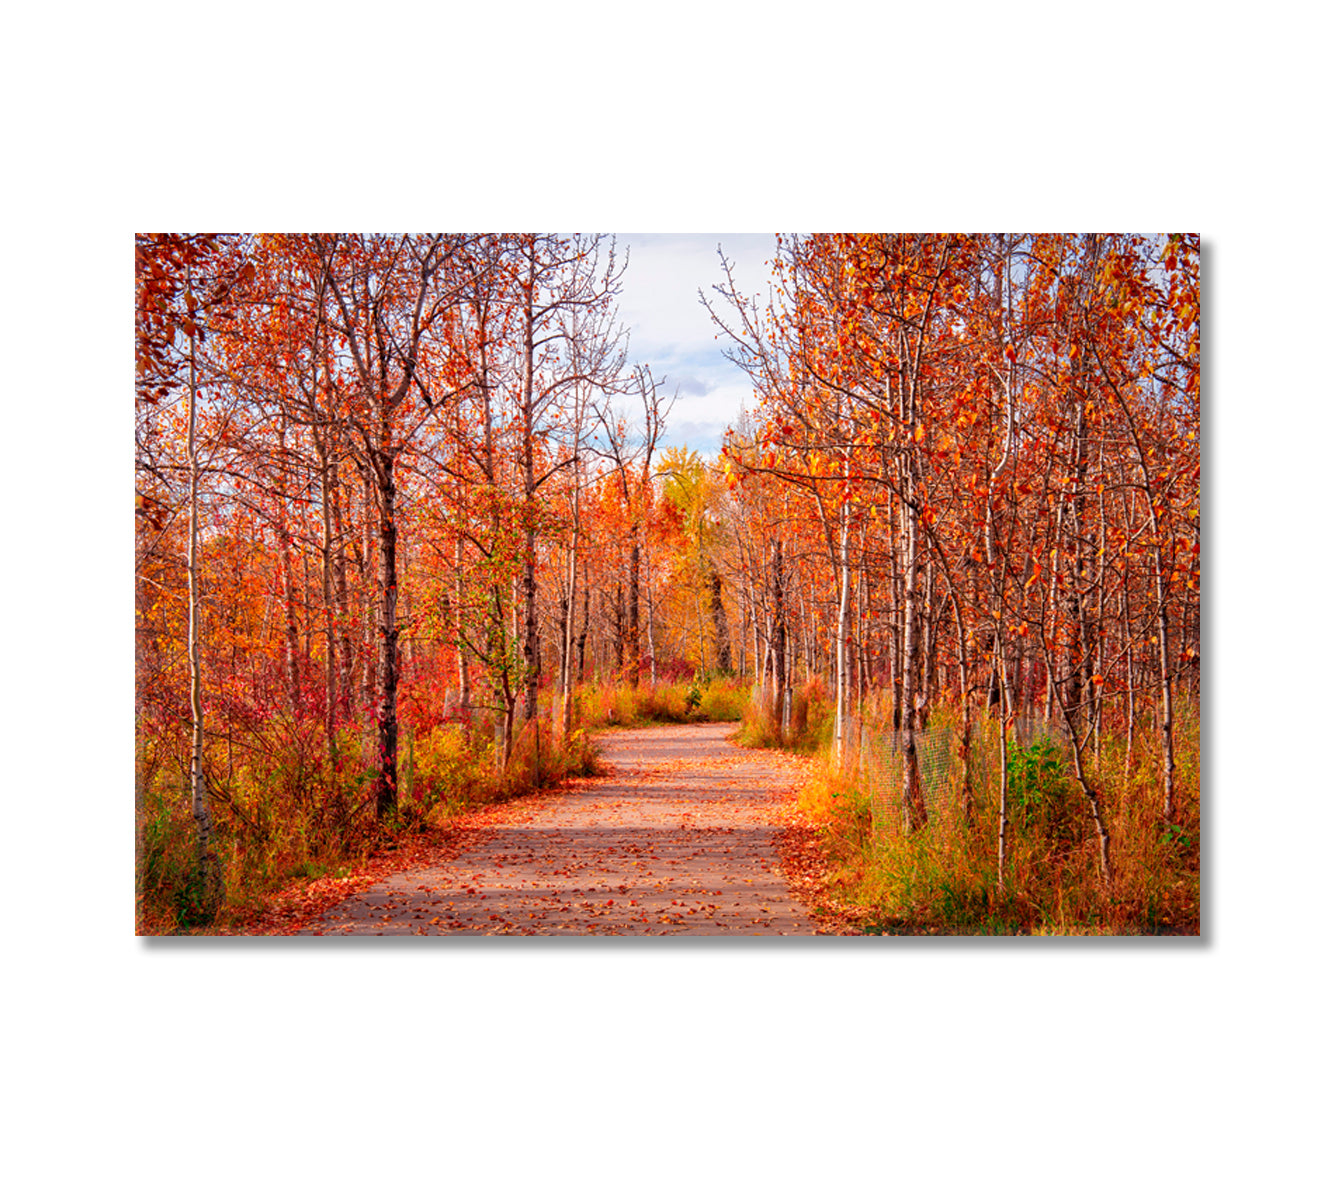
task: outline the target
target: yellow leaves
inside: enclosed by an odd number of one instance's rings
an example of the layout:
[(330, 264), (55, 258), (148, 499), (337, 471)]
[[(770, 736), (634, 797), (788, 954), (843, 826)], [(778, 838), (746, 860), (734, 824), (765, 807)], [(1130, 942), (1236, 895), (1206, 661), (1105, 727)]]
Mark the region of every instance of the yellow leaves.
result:
[(923, 425), (919, 422), (913, 435), (914, 442), (919, 444), (925, 439), (925, 430)]

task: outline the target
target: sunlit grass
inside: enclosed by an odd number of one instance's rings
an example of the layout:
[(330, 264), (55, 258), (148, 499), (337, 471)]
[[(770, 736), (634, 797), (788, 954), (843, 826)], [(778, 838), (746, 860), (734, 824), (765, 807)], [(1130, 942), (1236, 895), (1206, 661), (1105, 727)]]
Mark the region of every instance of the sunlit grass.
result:
[[(342, 730), (337, 740), (338, 764), (331, 767), (322, 729), (304, 729), (289, 722), (251, 731), (245, 751), (209, 747), (207, 770), (215, 846), (227, 895), (216, 925), (237, 924), (260, 910), (266, 897), (296, 881), (343, 875), (363, 868), (374, 852), (412, 833), (446, 825), (461, 814), (541, 789), (567, 778), (596, 774), (600, 768), (596, 747), (584, 729), (575, 729), (567, 745), (534, 722), (520, 730), (504, 770), (498, 771), (492, 737), (479, 726), (441, 723), (420, 731), (403, 730), (400, 739), (398, 809), (389, 823), (377, 821), (369, 802), (370, 773), (364, 766), (363, 749), (355, 730)], [(136, 929), (143, 934), (183, 932), (202, 924), (194, 902), (196, 838), (181, 753), (165, 754), (160, 740), (143, 738), (138, 748), (138, 789), (136, 844)]]
[(731, 677), (718, 676), (709, 678), (645, 685), (635, 689), (626, 684), (603, 683), (585, 686), (576, 691), (576, 701), (582, 725), (591, 730), (619, 727), (639, 727), (655, 724), (673, 724), (740, 721), (749, 695), (749, 686)]
[(1087, 802), (1067, 766), (1033, 771), (1026, 791), (1021, 771), (1041, 758), (1040, 750), (1012, 756), (1009, 826), (1003, 879), (998, 873), (999, 777), (999, 726), (985, 718), (974, 725), (972, 760), (974, 807), (966, 813), (962, 799), (962, 771), (951, 771), (948, 794), (937, 801), (926, 827), (908, 831), (900, 814), (896, 771), (877, 773), (873, 778), (856, 769), (840, 773), (831, 767), (826, 749), (799, 803), (822, 826), (830, 868), (827, 883), (837, 901), (866, 914), (871, 932), (1074, 935), (1200, 932), (1200, 838), (1198, 719), (1187, 713), (1177, 730), (1178, 818), (1167, 827), (1161, 820), (1161, 758), (1154, 738), (1137, 736), (1127, 772), (1124, 739), (1106, 738), (1092, 775), (1111, 834), (1113, 877), (1108, 885), (1100, 875), (1097, 838)]

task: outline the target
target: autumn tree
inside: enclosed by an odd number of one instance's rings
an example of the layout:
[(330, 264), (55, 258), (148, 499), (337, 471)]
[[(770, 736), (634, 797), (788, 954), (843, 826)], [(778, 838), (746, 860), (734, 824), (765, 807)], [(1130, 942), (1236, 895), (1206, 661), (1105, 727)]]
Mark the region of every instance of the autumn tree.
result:
[(206, 788), (204, 757), (205, 715), (201, 646), (200, 527), (202, 460), (198, 352), (208, 336), (208, 312), (225, 301), (238, 279), (219, 267), (225, 239), (211, 234), (136, 235), (136, 407), (145, 419), (136, 423), (138, 452), (136, 510), (154, 543), (160, 540), (171, 507), (159, 487), (171, 484), (169, 463), (162, 460), (152, 418), (175, 389), (184, 386), (184, 458), (177, 470), (185, 474), (188, 533), (186, 538), (187, 624), (186, 653), (189, 674), (190, 748), (188, 778), (196, 845), (195, 881), (190, 905), (193, 919), (210, 920), (225, 898), (222, 874), (213, 841), (213, 819)]
[[(1094, 774), (1109, 696), (1123, 696), (1129, 748), (1138, 671), (1152, 657), (1159, 700), (1165, 814), (1173, 811), (1172, 686), (1192, 669), (1198, 472), (1191, 435), (1198, 422), (1198, 291), (1189, 238), (1147, 239), (1121, 235), (810, 235), (779, 240), (769, 304), (739, 294), (727, 262), (710, 310), (756, 390), (754, 415), (724, 443), (731, 485), (772, 509), (771, 487), (788, 497), (790, 524), (823, 549), (823, 577), (810, 578), (811, 558), (800, 559), (796, 594), (827, 615), (829, 671), (836, 698), (835, 754), (847, 760), (849, 715), (865, 699), (867, 679), (884, 679), (900, 741), (904, 823), (915, 829), (926, 819), (915, 748), (936, 702), (958, 703), (967, 747), (976, 698), (992, 706), (1001, 722), (998, 876), (1005, 875), (1009, 733), (1042, 694), (1068, 740), (1106, 879), (1112, 877), (1108, 831)], [(769, 590), (774, 558), (741, 541), (737, 560), (747, 598)], [(953, 688), (939, 665), (943, 652), (954, 655)], [(972, 805), (972, 779), (965, 773), (964, 808)]]
[(427, 393), (417, 372), (424, 338), (445, 321), (458, 299), (448, 268), (466, 241), (462, 236), (437, 234), (428, 236), (372, 237), (333, 235), (317, 239), (321, 289), (328, 297), (328, 323), (340, 352), (350, 357), (355, 381), (344, 418), (372, 506), (378, 574), (376, 728), (372, 799), (377, 815), (385, 820), (397, 807), (399, 637), (398, 614), (398, 530), (396, 467), (405, 448), (425, 419)]

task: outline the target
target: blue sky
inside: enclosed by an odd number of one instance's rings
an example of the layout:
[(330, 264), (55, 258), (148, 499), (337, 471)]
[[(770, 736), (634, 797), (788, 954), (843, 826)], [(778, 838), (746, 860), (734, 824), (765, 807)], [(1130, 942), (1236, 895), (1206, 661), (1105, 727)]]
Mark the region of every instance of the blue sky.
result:
[(630, 329), (629, 361), (649, 364), (667, 397), (679, 392), (659, 445), (688, 447), (710, 457), (718, 451), (722, 434), (751, 401), (752, 392), (747, 376), (723, 357), (724, 340), (714, 338), (716, 330), (698, 297), (701, 289), (712, 298), (714, 285), (724, 281), (718, 254), (719, 244), (732, 263), (738, 288), (745, 294), (768, 298), (769, 266), (776, 244), (774, 234), (616, 234), (617, 248), (629, 250), (629, 261), (620, 302), (620, 319)]

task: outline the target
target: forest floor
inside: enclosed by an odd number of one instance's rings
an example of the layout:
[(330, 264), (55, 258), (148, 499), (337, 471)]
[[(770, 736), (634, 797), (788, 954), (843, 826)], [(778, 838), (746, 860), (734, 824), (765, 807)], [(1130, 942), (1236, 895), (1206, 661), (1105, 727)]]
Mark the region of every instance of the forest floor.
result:
[(727, 740), (735, 724), (698, 724), (611, 731), (597, 739), (610, 773), (476, 813), (381, 860), (360, 877), (306, 886), (242, 933), (315, 935), (802, 935), (862, 932), (856, 922), (825, 903), (820, 883), (824, 870), (817, 831), (800, 813), (795, 798), (810, 769), (809, 761), (778, 752), (740, 749)]

